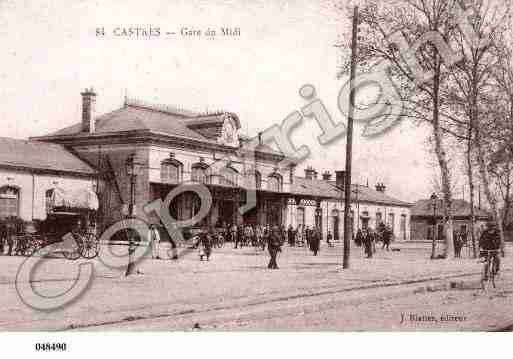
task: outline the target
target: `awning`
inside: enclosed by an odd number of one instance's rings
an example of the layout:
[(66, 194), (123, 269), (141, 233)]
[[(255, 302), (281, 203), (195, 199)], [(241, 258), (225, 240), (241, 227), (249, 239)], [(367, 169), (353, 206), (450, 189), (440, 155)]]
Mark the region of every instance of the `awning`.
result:
[(53, 207), (59, 207), (79, 209), (97, 210), (99, 206), (99, 202), (97, 196), (93, 191), (88, 189), (70, 190), (65, 190), (61, 188), (55, 188), (52, 195), (51, 200)]

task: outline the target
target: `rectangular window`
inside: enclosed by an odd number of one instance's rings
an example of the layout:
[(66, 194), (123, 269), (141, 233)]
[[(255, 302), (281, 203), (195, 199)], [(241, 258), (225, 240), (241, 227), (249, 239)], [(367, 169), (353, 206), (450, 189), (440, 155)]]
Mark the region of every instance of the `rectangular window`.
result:
[(391, 227), (392, 231), (393, 232), (394, 232), (395, 222), (395, 217), (394, 213), (389, 213), (388, 216), (388, 220), (387, 224)]
[(163, 182), (170, 183), (178, 183), (180, 175), (178, 166), (171, 164), (163, 164), (161, 167), (161, 178)]
[(13, 216), (18, 216), (19, 212), (19, 191), (15, 188), (9, 187), (5, 187), (0, 189), (0, 218), (3, 218)]

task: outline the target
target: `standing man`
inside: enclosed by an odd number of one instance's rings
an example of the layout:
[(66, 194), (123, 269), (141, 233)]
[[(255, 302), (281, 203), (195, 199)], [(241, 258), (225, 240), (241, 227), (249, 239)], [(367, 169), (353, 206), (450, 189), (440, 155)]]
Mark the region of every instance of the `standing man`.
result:
[(311, 233), (312, 233), (310, 243), (310, 247), (314, 254), (314, 256), (317, 256), (317, 254), (320, 248), (321, 236), (320, 230), (318, 228), (314, 228), (316, 229), (313, 229)]
[(230, 228), (230, 240), (234, 242), (232, 243), (236, 243), (237, 229), (237, 227), (235, 223), (233, 223)]
[(231, 227), (234, 228), (235, 228), (235, 232), (232, 232), (233, 237), (235, 242), (235, 247), (233, 248), (237, 249), (239, 245), (239, 243), (241, 247), (242, 245), (241, 243), (243, 234), (242, 227), (243, 226), (236, 226), (235, 224)]
[(312, 234), (309, 226), (307, 226), (305, 231), (305, 235), (308, 248), (312, 247), (311, 246), (310, 241), (311, 243), (311, 236)]
[(150, 228), (150, 237), (152, 249), (152, 258), (155, 259), (161, 259), (159, 255), (160, 251), (160, 234), (156, 225), (151, 223)]
[(364, 228), (362, 232), (362, 241), (365, 249), (365, 253), (367, 257), (368, 258), (372, 258), (373, 251), (372, 244), (372, 237), (368, 230), (369, 229)]
[(269, 225), (266, 225), (263, 230), (263, 234), (262, 249), (264, 252), (266, 244), (268, 244), (270, 239), (270, 230)]
[(4, 241), (6, 240), (7, 230), (5, 223), (2, 221), (0, 221), (0, 255), (3, 255), (4, 253)]
[(258, 247), (262, 247), (263, 237), (263, 230), (261, 225), (256, 225), (255, 230), (256, 242)]
[(385, 247), (388, 252), (391, 241), (392, 237), (392, 232), (390, 228), (391, 227), (385, 226), (383, 229), (382, 233), (383, 245), (382, 249), (385, 249)]
[(277, 255), (281, 250), (280, 229), (276, 225), (272, 228), (269, 239), (268, 248), (270, 256), (270, 261), (268, 265), (269, 270), (270, 269), (279, 269), (279, 268), (277, 264)]
[(289, 246), (294, 246), (294, 231), (292, 225), (290, 224), (287, 230), (287, 235)]

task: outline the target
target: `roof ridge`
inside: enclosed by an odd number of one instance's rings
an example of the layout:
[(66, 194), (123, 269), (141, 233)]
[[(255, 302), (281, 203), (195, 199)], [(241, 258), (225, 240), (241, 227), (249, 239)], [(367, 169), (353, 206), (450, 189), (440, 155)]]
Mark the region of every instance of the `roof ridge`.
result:
[(189, 118), (192, 118), (200, 116), (200, 113), (193, 111), (185, 109), (175, 105), (163, 104), (157, 104), (148, 102), (143, 100), (131, 98), (127, 98), (125, 101), (125, 107), (134, 107), (141, 108), (152, 111), (181, 116)]

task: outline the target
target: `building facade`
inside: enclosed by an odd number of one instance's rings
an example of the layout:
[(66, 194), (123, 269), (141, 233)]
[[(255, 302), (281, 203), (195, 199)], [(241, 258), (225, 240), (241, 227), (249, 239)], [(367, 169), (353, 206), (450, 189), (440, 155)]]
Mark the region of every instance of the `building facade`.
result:
[[(329, 195), (328, 199), (323, 200), (318, 204), (305, 201), (298, 203), (290, 202), (287, 219), (287, 223), (295, 228), (299, 227), (320, 228), (324, 237), (330, 232), (335, 239), (343, 238), (344, 218), (344, 201), (345, 171), (335, 171), (336, 179), (332, 182), (332, 174), (326, 170), (322, 175), (322, 179), (318, 179), (316, 170), (309, 166), (305, 171), (305, 178), (295, 177), (296, 188), (301, 188), (307, 193), (315, 193)], [(352, 184), (352, 195), (350, 220), (353, 234), (359, 229), (368, 228), (376, 228), (381, 222), (390, 226), (396, 240), (410, 240), (410, 208), (412, 204), (395, 199), (385, 193), (386, 187), (382, 184), (377, 184), (374, 189), (367, 186)]]
[(39, 220), (45, 220), (51, 211), (50, 207), (54, 204), (56, 191), (60, 194), (75, 194), (70, 197), (86, 199), (82, 202), (91, 201), (80, 205), (95, 205), (96, 173), (93, 168), (60, 145), (32, 141), (28, 141), (5, 138), (0, 138), (0, 220), (9, 217), (18, 217), (27, 222)]
[[(441, 199), (436, 200), (434, 207), (431, 199), (425, 199), (415, 202), (411, 211), (411, 233), (412, 240), (432, 240), (434, 232), (436, 240), (443, 240), (444, 234), (444, 228), (443, 223), (444, 221), (442, 209), (444, 205)], [(454, 199), (452, 203), (453, 227), (456, 232), (469, 233), (471, 226), (471, 208), (470, 203), (460, 199)], [(478, 208), (474, 208), (474, 212), (476, 229), (480, 230), (484, 227), (486, 222), (492, 218), (488, 212)], [(434, 224), (433, 218), (437, 218)]]
[[(229, 112), (198, 113), (126, 99), (122, 108), (97, 116), (94, 112), (95, 92), (87, 89), (82, 93), (82, 118), (80, 122), (51, 134), (33, 138), (28, 142), (45, 144), (63, 149), (86, 165), (92, 171), (81, 180), (90, 185), (97, 182), (99, 230), (104, 229), (110, 224), (127, 216), (129, 204), (133, 202), (135, 215), (151, 223), (159, 223), (160, 219), (156, 212), (148, 210), (148, 205), (159, 200), (165, 201), (170, 192), (175, 193), (167, 209), (173, 218), (180, 221), (194, 217), (201, 207), (201, 197), (186, 185), (201, 183), (208, 188), (213, 203), (206, 216), (192, 226), (242, 224), (292, 225), (295, 229), (300, 225), (320, 228), (325, 236), (329, 230), (337, 238), (341, 238), (343, 230), (343, 189), (345, 185), (345, 171), (336, 171), (336, 178), (332, 181), (329, 173), (323, 173), (323, 179), (317, 179), (317, 172), (309, 167), (305, 172), (305, 177), (295, 176), (295, 165), (281, 153), (262, 143), (260, 137), (249, 139), (240, 134), (241, 123), (237, 115)], [(385, 194), (385, 188), (382, 184), (373, 189), (365, 186), (353, 186), (352, 211), (351, 215), (353, 231), (365, 227), (373, 227), (382, 222), (390, 224), (397, 239), (409, 240), (410, 204), (395, 199)], [(131, 170), (136, 176), (129, 175), (129, 163)]]

